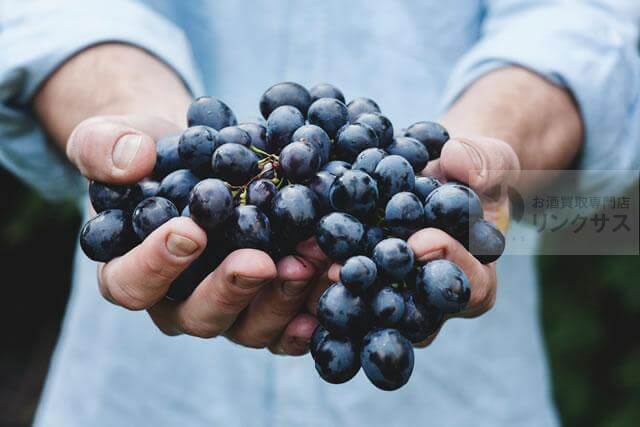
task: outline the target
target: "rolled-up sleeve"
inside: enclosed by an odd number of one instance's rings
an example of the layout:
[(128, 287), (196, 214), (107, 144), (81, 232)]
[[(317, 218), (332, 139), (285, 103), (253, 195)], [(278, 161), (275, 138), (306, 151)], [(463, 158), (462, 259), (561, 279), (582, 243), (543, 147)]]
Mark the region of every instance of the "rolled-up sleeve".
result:
[[(482, 35), (479, 41), (458, 63), (452, 73), (443, 101), (443, 109), (451, 104), (474, 80), (491, 71), (507, 65), (518, 65), (536, 72), (552, 82), (569, 90), (577, 102), (585, 128), (585, 139), (579, 159), (579, 168), (594, 170), (637, 170), (640, 166), (640, 59), (638, 55), (638, 29), (640, 25), (640, 4), (636, 1), (587, 1), (489, 0), (486, 4)], [(601, 182), (606, 186), (613, 183)]]
[(30, 101), (45, 79), (70, 57), (89, 46), (106, 42), (121, 42), (137, 46), (151, 53), (174, 69), (193, 93), (201, 92), (201, 85), (194, 63), (188, 41), (181, 29), (161, 15), (135, 1), (123, 0), (100, 1), (84, 0), (72, 0), (61, 2), (32, 0), (0, 6), (0, 144), (0, 163), (5, 167), (50, 199), (73, 198), (82, 192), (82, 180), (55, 146), (47, 140), (45, 132), (38, 124), (30, 110)]

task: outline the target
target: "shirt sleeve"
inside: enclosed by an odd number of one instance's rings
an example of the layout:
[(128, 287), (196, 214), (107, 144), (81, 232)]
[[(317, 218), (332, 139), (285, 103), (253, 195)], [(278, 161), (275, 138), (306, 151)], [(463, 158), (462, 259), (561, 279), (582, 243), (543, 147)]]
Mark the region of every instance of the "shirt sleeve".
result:
[[(443, 109), (455, 101), (468, 86), (481, 76), (500, 67), (516, 65), (532, 70), (557, 85), (567, 88), (576, 99), (585, 127), (585, 138), (577, 168), (585, 170), (638, 170), (640, 166), (640, 61), (638, 54), (638, 31), (640, 19), (640, 3), (633, 1), (587, 1), (487, 0), (481, 38), (473, 48), (462, 57), (452, 72), (443, 100)], [(636, 173), (629, 173), (625, 183), (603, 176), (602, 182), (594, 182), (593, 175), (589, 173), (588, 186), (600, 188), (631, 184)], [(626, 174), (615, 174), (622, 178)]]
[(44, 132), (30, 111), (29, 102), (47, 77), (72, 56), (90, 46), (106, 42), (119, 42), (138, 46), (160, 59), (174, 69), (192, 93), (200, 93), (202, 89), (187, 39), (181, 29), (151, 9), (131, 0), (94, 1), (90, 0), (71, 0), (60, 3), (43, 0), (32, 0), (23, 2), (13, 2), (11, 7), (1, 7), (0, 20), (0, 116), (0, 164), (5, 167), (49, 199), (75, 198), (83, 192), (83, 181), (58, 148), (48, 141)]

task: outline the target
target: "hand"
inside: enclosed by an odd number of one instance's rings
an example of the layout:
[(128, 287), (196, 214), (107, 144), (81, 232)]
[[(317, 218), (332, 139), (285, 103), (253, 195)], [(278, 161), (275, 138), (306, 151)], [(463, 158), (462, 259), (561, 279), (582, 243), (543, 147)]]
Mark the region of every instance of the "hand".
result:
[[(306, 352), (308, 339), (316, 325), (315, 318), (298, 312), (306, 299), (308, 285), (319, 266), (298, 257), (286, 257), (276, 265), (266, 253), (250, 249), (244, 249), (233, 252), (210, 274), (202, 281), (191, 296), (184, 302), (166, 301), (163, 297), (171, 283), (201, 254), (207, 243), (207, 234), (189, 218), (173, 218), (156, 230), (139, 245), (126, 254), (98, 267), (98, 279), (101, 293), (108, 301), (131, 310), (146, 309), (159, 329), (170, 336), (183, 333), (204, 338), (224, 335), (236, 343), (251, 347), (270, 347), (279, 353), (300, 354)], [(69, 158), (87, 178), (115, 184), (133, 183), (149, 175), (155, 164), (155, 141), (162, 136), (181, 131), (176, 125), (160, 118), (143, 116), (100, 116), (82, 121), (73, 131), (65, 148)]]

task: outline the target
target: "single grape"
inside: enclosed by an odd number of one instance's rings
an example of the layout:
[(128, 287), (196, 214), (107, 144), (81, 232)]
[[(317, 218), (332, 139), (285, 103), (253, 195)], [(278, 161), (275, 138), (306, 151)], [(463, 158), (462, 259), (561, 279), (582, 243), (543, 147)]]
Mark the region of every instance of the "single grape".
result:
[(386, 117), (379, 113), (363, 113), (356, 117), (352, 123), (357, 124), (364, 124), (370, 126), (375, 131), (379, 141), (379, 146), (383, 148), (387, 147), (393, 141), (394, 129), (390, 120)]
[(151, 197), (156, 196), (159, 190), (160, 182), (148, 179), (144, 179), (138, 183), (142, 196), (142, 200)]
[(270, 216), (272, 229), (282, 236), (284, 236), (292, 245), (309, 237), (313, 234), (315, 225), (319, 214), (318, 202), (314, 193), (308, 188), (302, 185), (296, 184), (292, 184), (284, 187), (274, 196)]
[(340, 280), (343, 285), (352, 292), (356, 294), (362, 294), (368, 290), (376, 281), (377, 277), (377, 268), (373, 260), (365, 256), (360, 255), (348, 258), (340, 270)]
[(143, 196), (142, 190), (140, 186), (136, 184), (130, 185), (119, 185), (107, 184), (96, 181), (90, 181), (89, 188), (89, 195), (92, 207), (98, 213), (107, 210), (112, 209), (131, 210), (142, 200)]
[(445, 128), (438, 123), (425, 121), (421, 121), (411, 125), (405, 132), (405, 136), (414, 138), (421, 142), (429, 152), (429, 158), (433, 160), (439, 158), (444, 145), (449, 139), (449, 134)]
[(311, 97), (312, 103), (321, 98), (333, 98), (345, 103), (345, 98), (343, 94), (339, 89), (332, 85), (327, 83), (323, 83), (313, 86), (309, 91)]
[(471, 292), (470, 284), (466, 275), (457, 265), (447, 260), (442, 259), (431, 261), (419, 268), (416, 280), (416, 294), (420, 301), (429, 306), (433, 307), (440, 312), (453, 314), (464, 310), (469, 300)]
[(411, 164), (415, 173), (421, 172), (427, 164), (429, 160), (429, 155), (427, 150), (418, 140), (407, 137), (397, 137), (386, 147), (386, 151), (390, 154), (403, 156)]
[(259, 149), (268, 153), (272, 152), (270, 147), (267, 141), (266, 132), (266, 120), (264, 124), (251, 122), (242, 123), (236, 126), (247, 132), (251, 139), (251, 146), (255, 147)]
[(300, 127), (293, 133), (291, 142), (303, 140), (312, 144), (318, 149), (321, 159), (321, 165), (324, 165), (328, 161), (331, 149), (331, 142), (329, 137), (325, 131), (317, 125), (309, 124)]
[(347, 104), (348, 113), (348, 117), (349, 121), (355, 120), (359, 115), (366, 113), (381, 113), (380, 108), (376, 102), (371, 99), (363, 97), (359, 97), (354, 99)]
[(180, 215), (180, 213), (172, 202), (167, 199), (160, 197), (151, 197), (140, 202), (134, 210), (132, 214), (132, 223), (133, 229), (139, 239), (143, 240), (156, 229), (171, 219)]
[(370, 127), (364, 124), (348, 124), (339, 129), (336, 136), (333, 149), (338, 159), (350, 162), (354, 161), (359, 153), (368, 148), (377, 148), (379, 143), (378, 138), (374, 130)]
[(432, 191), (425, 201), (424, 209), (425, 213), (425, 226), (438, 228), (446, 232), (453, 237), (464, 242), (468, 236), (470, 224), (483, 217), (483, 211), (480, 199), (473, 190), (463, 185), (447, 183)]
[(273, 198), (277, 192), (277, 186), (272, 181), (265, 179), (258, 179), (251, 182), (247, 187), (246, 200), (247, 204), (256, 206), (266, 213), (270, 212), (271, 208), (271, 203)]
[(425, 202), (427, 197), (431, 194), (431, 192), (440, 186), (442, 184), (436, 178), (429, 176), (416, 176), (415, 181), (415, 185), (414, 192), (423, 203)]
[(171, 135), (159, 139), (156, 144), (156, 161), (153, 172), (153, 177), (158, 180), (161, 180), (170, 173), (180, 169), (186, 169), (187, 167), (183, 162), (178, 153), (178, 144), (180, 135)]
[(227, 236), (231, 244), (234, 249), (245, 248), (250, 248), (264, 250), (268, 250), (270, 243), (271, 232), (269, 219), (260, 209), (255, 206), (249, 205), (241, 205), (236, 207), (227, 223), (229, 228), (226, 228)]
[(214, 97), (204, 96), (198, 98), (192, 102), (187, 111), (187, 119), (189, 127), (201, 125), (210, 127), (216, 130), (229, 126), (233, 126), (237, 124), (236, 118), (233, 112), (225, 103)]
[(314, 177), (320, 166), (320, 155), (318, 149), (310, 143), (305, 141), (296, 141), (285, 146), (280, 153), (279, 164), (284, 176), (291, 182), (305, 182)]
[(339, 160), (333, 160), (325, 164), (322, 170), (328, 172), (337, 177), (341, 176), (345, 172), (351, 169), (351, 165), (349, 163)]
[(505, 247), (505, 236), (493, 224), (487, 221), (480, 219), (473, 223), (470, 228), (467, 249), (483, 264), (487, 264), (495, 261), (503, 254)]
[(374, 248), (378, 243), (386, 238), (386, 234), (382, 228), (377, 226), (371, 226), (366, 228), (364, 239), (364, 252), (367, 256), (371, 256)]
[(396, 155), (389, 155), (381, 160), (376, 167), (373, 175), (376, 180), (378, 185), (379, 195), (382, 201), (386, 201), (396, 194), (404, 191), (413, 192), (415, 185), (415, 175), (412, 167), (407, 160), (400, 156)]
[(404, 240), (397, 238), (387, 238), (378, 243), (374, 248), (372, 257), (378, 269), (378, 273), (392, 280), (396, 280), (401, 281), (409, 274), (413, 267), (414, 261), (414, 255), (412, 250)]
[(401, 293), (388, 285), (378, 290), (372, 297), (370, 303), (370, 310), (373, 321), (378, 327), (396, 327), (400, 322), (403, 316), (405, 309), (405, 304), (404, 299)]
[(205, 126), (194, 126), (188, 128), (181, 134), (178, 145), (178, 153), (183, 164), (195, 174), (201, 176), (205, 176), (210, 172), (211, 162), (211, 158), (214, 151), (220, 144), (217, 137), (218, 133), (215, 129)]
[(389, 391), (398, 389), (407, 383), (412, 373), (414, 365), (414, 356), (412, 344), (395, 329), (377, 329), (367, 334), (364, 339), (360, 357), (362, 367), (366, 375), (373, 384), (380, 389)]
[(135, 244), (136, 239), (131, 227), (129, 216), (125, 211), (117, 209), (109, 209), (101, 212), (87, 222), (83, 227), (80, 234), (80, 245), (84, 253), (92, 260), (98, 262), (107, 262), (128, 252)]
[(340, 283), (335, 283), (327, 288), (318, 301), (317, 312), (318, 321), (334, 336), (356, 338), (360, 338), (366, 332), (368, 321), (367, 305), (364, 297), (353, 293)]
[(252, 137), (247, 131), (243, 129), (239, 126), (229, 126), (220, 130), (217, 135), (218, 145), (233, 143), (242, 145), (246, 147), (250, 147), (252, 143)]
[(336, 178), (331, 188), (329, 193), (331, 205), (336, 211), (348, 213), (361, 218), (366, 217), (374, 212), (378, 199), (378, 191), (376, 181), (363, 171), (357, 170), (350, 170), (345, 172), (342, 176)]
[(355, 169), (361, 170), (372, 176), (374, 175), (375, 169), (380, 161), (388, 155), (387, 152), (379, 148), (369, 148), (360, 152), (357, 156), (351, 167)]
[(348, 214), (334, 212), (325, 216), (319, 221), (316, 231), (316, 239), (319, 246), (330, 259), (340, 261), (362, 252), (364, 236), (364, 226), (354, 217)]
[(259, 159), (255, 153), (246, 147), (238, 144), (224, 144), (215, 150), (211, 162), (212, 175), (229, 183), (237, 186), (246, 184), (258, 171), (258, 163)]
[(266, 120), (274, 110), (282, 106), (291, 106), (297, 109), (302, 115), (306, 116), (308, 110), (311, 103), (311, 96), (305, 88), (299, 84), (292, 82), (283, 82), (272, 86), (264, 92), (260, 100), (259, 106), (261, 113)]
[(404, 301), (405, 309), (401, 320), (398, 326), (398, 330), (409, 340), (413, 343), (418, 343), (423, 341), (438, 330), (444, 321), (444, 315), (433, 307), (428, 307), (419, 302), (413, 292), (405, 292), (404, 297)]
[(221, 224), (229, 218), (233, 212), (233, 197), (226, 183), (218, 179), (209, 178), (201, 181), (193, 187), (189, 200), (189, 205), (190, 217), (203, 228), (207, 230), (212, 230), (217, 226)]
[(385, 210), (385, 222), (394, 236), (407, 240), (410, 236), (421, 228), (424, 222), (424, 210), (421, 202), (413, 193), (405, 192), (401, 192), (394, 195), (387, 204)]
[(358, 350), (356, 345), (348, 339), (344, 338), (336, 338), (328, 335), (318, 346), (314, 354), (315, 367), (320, 376), (326, 381), (332, 384), (340, 384), (348, 381), (356, 375), (360, 368), (360, 359)]
[(277, 108), (270, 114), (267, 123), (267, 141), (273, 152), (279, 153), (283, 147), (291, 142), (292, 135), (297, 129), (305, 124), (304, 117), (299, 110), (294, 107), (288, 105), (284, 105)]
[(306, 185), (316, 194), (318, 201), (320, 210), (323, 214), (328, 212), (332, 209), (329, 197), (331, 187), (336, 179), (336, 176), (326, 171), (319, 171)]
[(188, 204), (190, 192), (195, 185), (199, 182), (199, 178), (190, 171), (186, 169), (182, 169), (170, 173), (161, 181), (157, 196), (163, 197), (170, 200), (175, 205), (177, 209), (181, 210)]
[(343, 102), (333, 98), (320, 98), (311, 104), (307, 116), (309, 123), (319, 126), (327, 133), (329, 137), (334, 139), (339, 129), (347, 123), (348, 119), (348, 111)]

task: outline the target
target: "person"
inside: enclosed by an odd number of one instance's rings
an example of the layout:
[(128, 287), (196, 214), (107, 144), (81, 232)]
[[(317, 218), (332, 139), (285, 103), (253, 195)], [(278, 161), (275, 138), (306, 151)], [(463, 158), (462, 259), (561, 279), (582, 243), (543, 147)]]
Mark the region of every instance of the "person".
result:
[[(207, 2), (69, 0), (14, 2), (1, 16), (0, 107), (0, 162), (52, 200), (71, 196), (81, 201), (87, 217), (86, 184), (78, 176), (113, 183), (132, 183), (151, 173), (155, 159), (154, 140), (186, 127), (185, 110), (194, 96), (212, 94), (227, 102), (241, 116), (256, 115), (258, 96), (270, 85), (287, 79), (309, 85), (327, 81), (343, 89), (348, 98), (371, 96), (399, 129), (421, 119), (439, 119), (453, 135), (439, 160), (430, 163), (427, 170), (447, 179), (467, 182), (482, 194), (520, 170), (638, 168), (640, 61), (636, 52), (640, 6), (634, 1), (536, 2), (526, 0), (369, 2), (365, 0)], [(451, 237), (434, 229), (422, 229), (409, 240), (419, 260), (445, 257), (461, 265), (472, 281), (471, 301), (462, 319), (450, 319), (426, 349), (418, 350), (412, 381), (396, 392), (384, 393), (371, 386), (361, 372), (349, 383), (335, 387), (321, 382), (309, 357), (277, 357), (270, 353), (300, 355), (307, 351), (309, 338), (317, 322), (313, 314), (318, 295), (336, 275), (313, 243), (300, 246), (298, 255), (275, 263), (264, 253), (247, 249), (232, 253), (183, 304), (161, 300), (170, 282), (200, 254), (207, 236), (188, 217), (169, 221), (129, 253), (97, 268), (80, 252), (75, 258), (73, 290), (35, 422), (35, 426), (204, 425), (244, 426), (321, 425), (555, 426), (559, 423), (552, 401), (538, 313), (537, 277), (533, 257), (505, 255), (497, 264), (481, 265)], [(517, 223), (518, 232), (536, 242), (536, 232)]]

